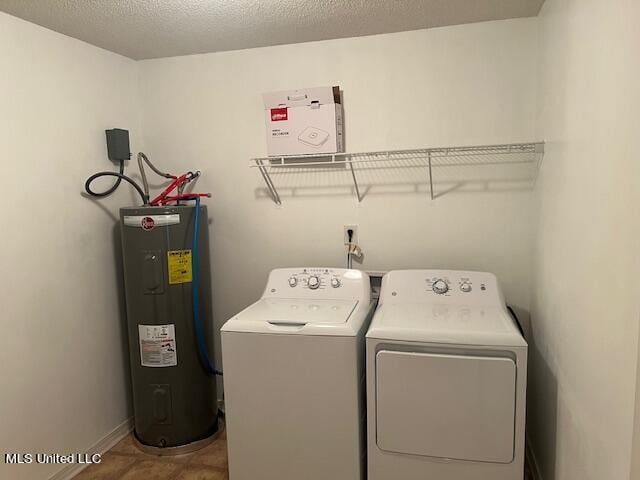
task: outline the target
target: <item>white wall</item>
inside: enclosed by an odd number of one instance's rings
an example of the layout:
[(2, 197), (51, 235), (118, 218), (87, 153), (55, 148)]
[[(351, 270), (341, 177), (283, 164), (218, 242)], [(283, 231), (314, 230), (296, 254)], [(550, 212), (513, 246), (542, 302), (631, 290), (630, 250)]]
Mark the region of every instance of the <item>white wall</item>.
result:
[(539, 135), (547, 140), (547, 151), (537, 189), (537, 215), (535, 265), (535, 282), (532, 317), (535, 341), (531, 349), (530, 432), (544, 480), (625, 480), (629, 477), (636, 376), (639, 309), (638, 297), (640, 218), (637, 213), (640, 197), (640, 152), (638, 143), (640, 94), (640, 63), (638, 54), (640, 6), (637, 0), (547, 0), (540, 17), (541, 55)]
[[(0, 238), (0, 303), (2, 310), (2, 344), (0, 348), (0, 452), (67, 453), (84, 451), (129, 417), (125, 347), (119, 304), (113, 230), (116, 207), (133, 199), (126, 188), (100, 205), (80, 196), (85, 177), (97, 170), (115, 168), (106, 158), (104, 130), (116, 126), (132, 129), (132, 139), (139, 138), (137, 103), (137, 74), (135, 62), (0, 13), (0, 137), (4, 203), (3, 214), (4, 233)], [(1, 459), (0, 478), (47, 478), (64, 465), (8, 466)]]
[[(639, 16), (637, 1), (548, 0), (540, 19), (523, 19), (367, 37), (146, 61), (137, 63), (0, 13), (0, 87), (4, 93), (0, 123), (3, 170), (11, 180), (4, 189), (14, 205), (28, 192), (39, 192), (27, 217), (24, 210), (6, 208), (7, 223), (21, 234), (3, 236), (0, 299), (7, 328), (0, 357), (3, 391), (0, 401), (0, 451), (77, 451), (91, 445), (128, 417), (127, 373), (113, 232), (117, 206), (138, 202), (126, 186), (101, 206), (80, 196), (83, 179), (94, 170), (114, 167), (106, 158), (103, 129), (119, 126), (132, 129), (133, 151), (140, 148), (138, 105), (143, 113), (145, 149), (164, 170), (201, 169), (204, 174), (197, 189), (211, 191), (212, 243), (215, 318), (217, 325), (259, 296), (269, 270), (282, 265), (343, 265), (342, 224), (357, 223), (366, 258), (361, 268), (375, 270), (410, 267), (464, 268), (495, 271), (501, 279), (509, 301), (534, 313), (531, 358), (530, 433), (544, 480), (628, 479), (633, 447), (640, 461), (640, 426), (632, 443), (635, 394), (639, 318), (636, 281), (640, 266), (635, 250), (640, 222), (634, 213), (640, 194), (635, 182), (640, 172), (636, 143), (639, 69), (634, 47), (640, 44), (633, 20)], [(359, 205), (346, 189), (309, 188), (319, 177), (309, 174), (286, 178), (283, 193), (282, 208), (265, 198), (259, 172), (248, 168), (248, 158), (265, 154), (261, 92), (336, 83), (344, 90), (348, 151), (547, 140), (547, 150), (535, 197), (530, 190), (457, 190), (430, 201), (422, 184), (417, 194), (407, 185), (373, 189)], [(0, 477), (43, 478), (58, 469), (54, 466), (11, 469), (0, 462)]]
[[(395, 268), (441, 267), (495, 271), (504, 284), (509, 301), (528, 310), (532, 240), (531, 191), (453, 192), (430, 202), (426, 193), (377, 189), (360, 204), (345, 190), (323, 195), (307, 189), (283, 190), (283, 205), (279, 208), (255, 191), (264, 188), (258, 171), (248, 168), (249, 158), (266, 154), (262, 92), (319, 85), (340, 85), (344, 92), (347, 151), (354, 151), (527, 141), (533, 140), (535, 113), (536, 19), (524, 19), (367, 37), (145, 61), (141, 62), (141, 85), (147, 153), (162, 166), (175, 165), (204, 171), (199, 189), (213, 192), (209, 203), (212, 220), (212, 257), (215, 323), (219, 325), (260, 296), (268, 271), (275, 267), (309, 265), (343, 266), (343, 223), (359, 224), (359, 241), (365, 252), (364, 270), (385, 270)], [(289, 186), (313, 185), (317, 177), (303, 174), (286, 179)], [(426, 172), (419, 172), (421, 182), (426, 178)]]
[[(529, 428), (543, 480), (628, 479), (633, 457), (640, 466), (640, 394), (635, 401), (637, 376), (639, 260), (636, 250), (640, 221), (634, 211), (640, 197), (638, 151), (633, 135), (638, 129), (639, 89), (637, 1), (547, 0), (540, 19), (522, 19), (342, 40), (135, 62), (0, 13), (0, 88), (3, 92), (0, 138), (7, 204), (4, 221), (17, 233), (2, 236), (0, 294), (5, 330), (0, 356), (0, 373), (4, 381), (0, 401), (0, 451), (72, 452), (88, 448), (128, 417), (127, 369), (113, 230), (117, 206), (138, 202), (126, 186), (115, 196), (98, 204), (79, 195), (85, 177), (93, 171), (115, 167), (106, 160), (103, 129), (119, 126), (132, 129), (132, 150), (140, 149), (141, 123), (145, 125), (145, 149), (163, 169), (202, 169), (199, 189), (211, 191), (212, 245), (215, 317), (217, 325), (259, 296), (269, 269), (282, 265), (343, 265), (342, 224), (356, 222), (366, 256), (362, 268), (374, 270), (409, 267), (465, 268), (494, 271), (501, 278), (509, 301), (534, 313), (530, 379)], [(535, 196), (527, 189), (477, 191), (463, 188), (429, 201), (423, 184), (417, 194), (407, 185), (373, 189), (359, 205), (346, 188), (311, 188), (319, 177), (309, 174), (284, 179), (283, 196), (282, 208), (265, 198), (259, 173), (248, 168), (248, 158), (265, 154), (261, 92), (279, 89), (338, 84), (344, 91), (348, 151), (525, 141), (546, 138), (547, 150)], [(0, 477), (47, 478), (58, 466), (11, 468), (0, 462)], [(20, 203), (33, 203), (29, 211), (11, 207)]]

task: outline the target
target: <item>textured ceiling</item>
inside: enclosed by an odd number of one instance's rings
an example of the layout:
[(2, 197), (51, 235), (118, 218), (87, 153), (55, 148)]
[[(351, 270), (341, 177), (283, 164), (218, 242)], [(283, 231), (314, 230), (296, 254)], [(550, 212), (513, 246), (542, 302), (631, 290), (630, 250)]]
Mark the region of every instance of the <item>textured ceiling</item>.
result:
[(135, 59), (143, 59), (228, 50), (411, 30), (433, 27), (537, 15), (544, 0), (0, 0), (0, 10), (51, 29)]

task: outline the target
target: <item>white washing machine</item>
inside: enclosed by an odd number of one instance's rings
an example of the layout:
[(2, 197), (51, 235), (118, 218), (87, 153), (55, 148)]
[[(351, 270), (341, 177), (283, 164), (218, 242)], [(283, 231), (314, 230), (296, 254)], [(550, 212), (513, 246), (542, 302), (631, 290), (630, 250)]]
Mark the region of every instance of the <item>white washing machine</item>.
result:
[(364, 338), (373, 309), (370, 299), (370, 283), (368, 275), (356, 270), (324, 268), (273, 269), (261, 299), (226, 322), (222, 328), (222, 349), (230, 480), (357, 480), (363, 478), (366, 448), (365, 429)]
[(383, 279), (380, 302), (366, 337), (368, 436), (368, 480), (522, 480), (524, 471), (525, 407), (527, 364), (527, 344), (509, 313), (495, 276), (489, 273), (433, 270), (390, 271)]

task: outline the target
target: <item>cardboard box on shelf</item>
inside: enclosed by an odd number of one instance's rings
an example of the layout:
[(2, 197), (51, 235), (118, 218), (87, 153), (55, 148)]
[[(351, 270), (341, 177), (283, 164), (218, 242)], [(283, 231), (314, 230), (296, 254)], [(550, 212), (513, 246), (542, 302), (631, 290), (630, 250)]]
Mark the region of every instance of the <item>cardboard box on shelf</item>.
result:
[(343, 137), (343, 112), (341, 103), (339, 87), (335, 86), (282, 91), (263, 94), (267, 132), (267, 151), (269, 156), (308, 155), (344, 152)]

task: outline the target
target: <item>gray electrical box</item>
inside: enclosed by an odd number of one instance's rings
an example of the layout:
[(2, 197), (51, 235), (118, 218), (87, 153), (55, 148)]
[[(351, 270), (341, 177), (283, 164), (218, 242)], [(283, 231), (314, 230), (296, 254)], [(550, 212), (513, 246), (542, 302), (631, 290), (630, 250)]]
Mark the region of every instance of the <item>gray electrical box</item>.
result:
[(131, 157), (129, 135), (129, 130), (115, 128), (105, 131), (106, 137), (108, 157), (110, 160), (119, 161), (129, 160)]
[[(179, 447), (207, 438), (216, 432), (218, 411), (215, 378), (206, 371), (199, 356), (193, 319), (192, 296), (193, 281), (192, 260), (192, 240), (195, 206), (168, 206), (164, 207), (133, 207), (120, 209), (127, 317), (133, 397), (135, 432), (138, 442), (151, 447)], [(207, 208), (201, 205), (199, 215), (198, 260), (197, 269), (200, 317), (210, 358), (213, 358), (212, 343), (213, 332)]]

